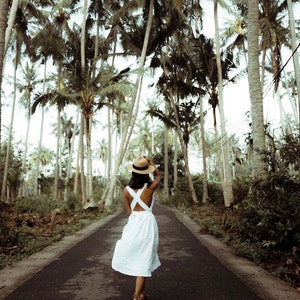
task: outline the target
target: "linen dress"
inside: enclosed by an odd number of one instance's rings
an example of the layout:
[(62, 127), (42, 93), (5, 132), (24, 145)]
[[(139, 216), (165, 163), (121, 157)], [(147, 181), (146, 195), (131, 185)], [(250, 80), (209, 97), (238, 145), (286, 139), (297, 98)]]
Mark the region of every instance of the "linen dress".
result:
[[(130, 206), (132, 212), (129, 217), (126, 225), (124, 226), (121, 239), (117, 241), (114, 252), (112, 262), (112, 268), (121, 273), (132, 276), (136, 276), (151, 277), (151, 273), (161, 265), (158, 257), (157, 250), (159, 239), (158, 228), (156, 220), (152, 212), (152, 208), (154, 203), (154, 197), (149, 208), (140, 198), (140, 197), (146, 185), (141, 189), (140, 189), (135, 193), (128, 185), (126, 188), (133, 198)], [(143, 207), (144, 211), (135, 211), (133, 210), (138, 202), (142, 208)]]

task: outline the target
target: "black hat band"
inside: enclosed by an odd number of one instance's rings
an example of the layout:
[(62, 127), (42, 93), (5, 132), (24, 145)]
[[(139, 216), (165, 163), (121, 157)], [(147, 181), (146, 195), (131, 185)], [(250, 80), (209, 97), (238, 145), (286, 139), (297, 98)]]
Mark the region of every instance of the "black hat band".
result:
[(133, 164), (133, 167), (134, 169), (142, 171), (143, 170), (147, 170), (148, 169), (148, 165), (143, 167), (138, 167)]

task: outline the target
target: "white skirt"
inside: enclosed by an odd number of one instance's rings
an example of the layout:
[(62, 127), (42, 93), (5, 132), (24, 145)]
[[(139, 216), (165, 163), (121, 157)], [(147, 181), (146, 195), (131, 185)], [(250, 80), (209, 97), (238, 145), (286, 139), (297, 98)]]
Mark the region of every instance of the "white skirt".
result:
[(133, 211), (131, 215), (129, 216), (127, 224), (124, 226), (121, 239), (117, 241), (114, 252), (112, 262), (112, 268), (119, 272), (127, 275), (136, 276), (151, 277), (151, 273), (161, 265), (157, 254), (157, 250), (159, 239), (157, 223), (155, 218), (151, 211)]

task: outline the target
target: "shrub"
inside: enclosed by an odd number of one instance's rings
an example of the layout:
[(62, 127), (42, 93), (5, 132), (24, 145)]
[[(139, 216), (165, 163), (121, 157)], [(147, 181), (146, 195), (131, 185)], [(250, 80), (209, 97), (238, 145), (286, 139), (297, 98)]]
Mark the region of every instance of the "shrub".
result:
[(299, 236), (300, 228), (300, 184), (296, 182), (287, 175), (280, 173), (275, 173), (262, 180), (255, 183), (250, 191), (248, 196), (242, 203), (238, 211), (239, 215), (236, 230), (239, 232), (242, 242), (258, 243), (263, 247), (269, 248), (273, 247), (282, 248), (290, 247), (300, 242)]

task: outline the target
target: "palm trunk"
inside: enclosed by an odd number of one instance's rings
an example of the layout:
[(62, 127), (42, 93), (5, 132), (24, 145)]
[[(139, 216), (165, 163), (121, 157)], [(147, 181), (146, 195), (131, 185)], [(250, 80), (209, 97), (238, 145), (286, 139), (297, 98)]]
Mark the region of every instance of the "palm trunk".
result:
[[(5, 31), (7, 26), (8, 6), (8, 1), (6, 0), (0, 0), (0, 5), (1, 9), (0, 16), (0, 92), (2, 89), (3, 69), (4, 64), (5, 52)], [(3, 93), (0, 93), (0, 155), (1, 157), (2, 135), (2, 103), (1, 94)], [(0, 172), (2, 172), (1, 167), (0, 165)]]
[(56, 151), (56, 159), (54, 179), (53, 196), (53, 200), (58, 200), (59, 196), (58, 189), (59, 173), (60, 165), (60, 148), (61, 130), (61, 117), (60, 110), (61, 109), (57, 108), (57, 132)]
[[(164, 200), (167, 200), (169, 197), (169, 164), (168, 147), (168, 136), (169, 130), (167, 126), (165, 124), (164, 126), (164, 183), (163, 196)], [(167, 107), (167, 102), (165, 102), (165, 112), (167, 113), (168, 108)]]
[(179, 148), (178, 141), (178, 135), (176, 131), (175, 130), (174, 139), (174, 152), (173, 169), (174, 185), (175, 186), (178, 182), (178, 152)]
[(17, 61), (15, 62), (14, 73), (14, 90), (12, 107), (10, 124), (7, 142), (6, 156), (3, 174), (2, 190), (1, 195), (2, 198), (9, 197), (7, 193), (7, 185), (8, 171), (10, 156), (11, 150), (12, 134), (14, 119), (15, 112), (16, 94), (16, 87), (17, 87), (16, 83)]
[(252, 131), (253, 144), (255, 148), (253, 150), (252, 173), (253, 179), (259, 179), (263, 177), (265, 173), (265, 166), (261, 158), (261, 153), (265, 148), (264, 122), (262, 94), (259, 67), (259, 49), (258, 44), (259, 22), (259, 17), (258, 0), (248, 0), (248, 57), (248, 74), (249, 88), (251, 103)]
[(71, 189), (70, 182), (72, 174), (71, 169), (72, 169), (73, 155), (75, 142), (76, 132), (78, 124), (79, 112), (77, 111), (76, 119), (73, 132), (71, 144), (68, 155), (69, 156), (68, 160), (66, 176), (65, 182), (64, 197), (64, 202), (66, 202), (70, 199)]
[(83, 205), (85, 205), (87, 203), (86, 184), (85, 172), (84, 165), (84, 140), (84, 123), (85, 119), (83, 114), (81, 111), (81, 121), (80, 132), (79, 141), (80, 165), (80, 171), (81, 191), (81, 200)]
[(202, 156), (203, 176), (203, 186), (202, 203), (207, 203), (208, 197), (208, 182), (207, 165), (206, 161), (207, 157), (206, 143), (205, 136), (204, 120), (203, 105), (203, 101), (201, 100), (199, 101), (200, 105), (200, 113), (201, 117), (200, 122), (201, 138), (202, 150)]
[(31, 119), (31, 104), (30, 97), (29, 95), (27, 102), (28, 100), (28, 108), (27, 125), (25, 141), (25, 145), (23, 157), (22, 161), (21, 174), (21, 183), (18, 196), (20, 198), (24, 196), (24, 179), (25, 167), (27, 158), (28, 144), (29, 134)]
[(199, 204), (194, 187), (191, 174), (190, 172), (188, 156), (188, 145), (185, 144), (183, 138), (181, 131), (179, 120), (178, 113), (174, 99), (173, 95), (170, 95), (170, 99), (174, 114), (176, 123), (176, 129), (179, 139), (184, 158), (185, 166), (185, 170), (187, 178), (189, 191), (190, 192), (193, 203), (197, 205)]
[[(112, 143), (111, 120), (111, 110), (112, 109), (108, 108), (108, 143), (107, 163), (105, 163), (106, 167), (106, 172), (105, 174), (107, 179), (109, 179), (111, 175), (112, 163)], [(108, 181), (109, 180), (105, 181), (108, 182)]]
[(94, 201), (93, 188), (93, 181), (92, 160), (91, 140), (92, 120), (90, 117), (89, 119), (85, 119), (85, 124), (86, 124), (85, 128), (86, 144), (86, 151), (87, 171), (86, 182), (87, 196), (88, 202), (85, 206), (85, 208), (90, 207), (96, 207), (96, 205)]
[(295, 23), (293, 9), (292, 4), (292, 0), (287, 0), (289, 18), (289, 22), (291, 35), (291, 41), (293, 53), (294, 53), (293, 58), (294, 69), (295, 73), (297, 89), (298, 105), (298, 123), (299, 137), (300, 135), (300, 73), (299, 58), (297, 50), (296, 52), (297, 46), (297, 39), (295, 29)]
[[(41, 152), (43, 136), (44, 126), (44, 106), (43, 104), (41, 108), (42, 110), (41, 115), (41, 119), (40, 134), (38, 148), (38, 152), (35, 170), (34, 179), (34, 194), (35, 196), (38, 195), (38, 183), (40, 164)], [(46, 81), (47, 60), (45, 56), (44, 68), (43, 83), (43, 92), (45, 92), (46, 85), (45, 81)]]

